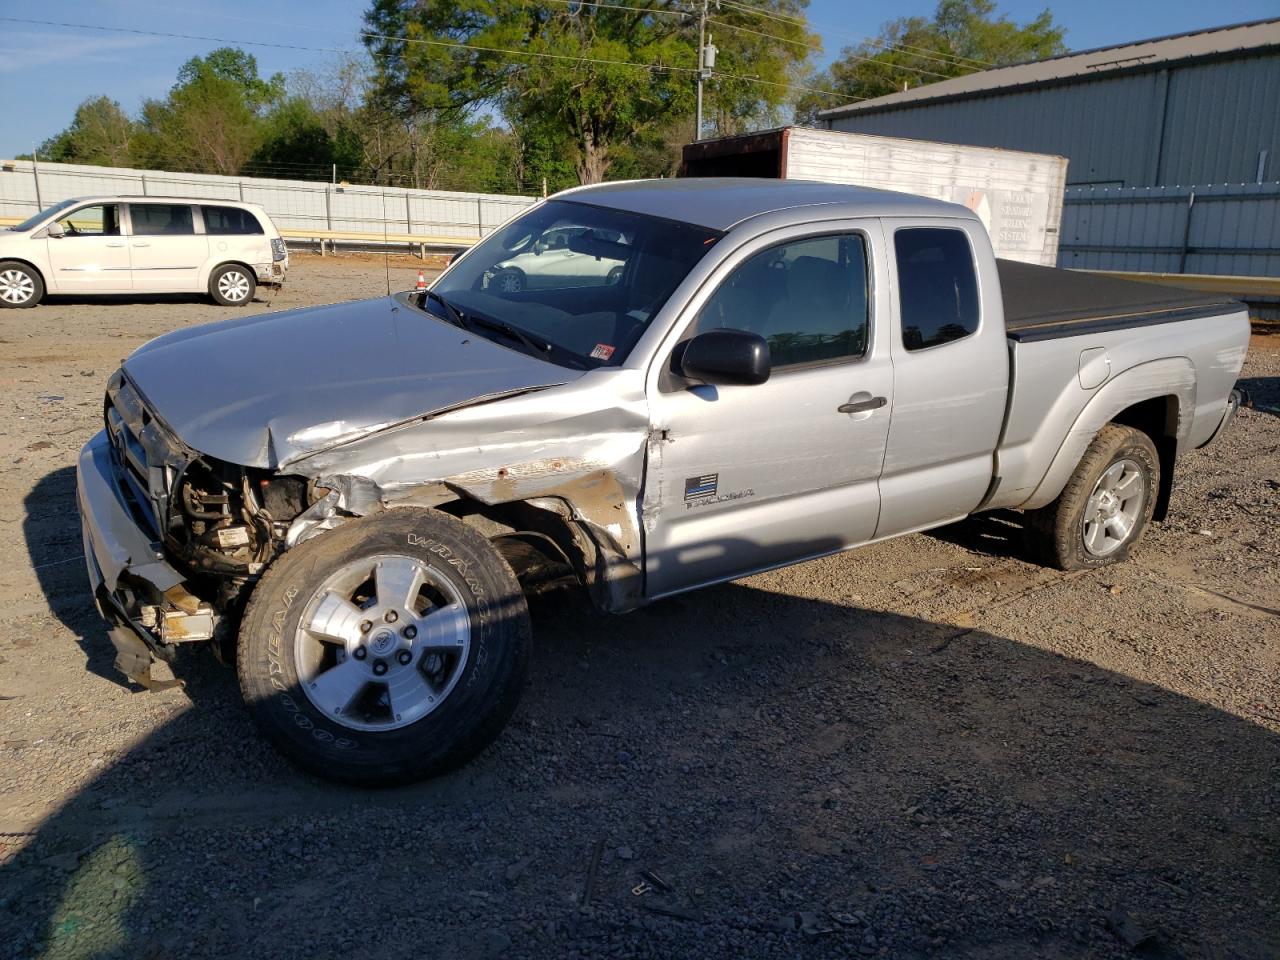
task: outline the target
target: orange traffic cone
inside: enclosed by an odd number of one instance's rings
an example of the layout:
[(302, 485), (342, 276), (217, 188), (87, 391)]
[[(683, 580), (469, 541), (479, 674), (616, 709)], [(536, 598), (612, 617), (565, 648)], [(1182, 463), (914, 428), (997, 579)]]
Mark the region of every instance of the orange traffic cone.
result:
[(418, 273), (417, 281), (415, 289), (418, 291), (424, 291), (426, 287), (424, 271), (420, 269)]

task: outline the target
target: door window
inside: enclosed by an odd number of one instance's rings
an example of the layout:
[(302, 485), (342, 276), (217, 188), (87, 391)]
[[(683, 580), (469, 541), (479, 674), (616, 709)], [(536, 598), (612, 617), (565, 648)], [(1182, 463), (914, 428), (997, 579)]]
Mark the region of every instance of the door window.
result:
[(978, 291), (972, 251), (964, 231), (946, 228), (908, 228), (899, 230), (894, 235), (903, 340), (906, 350), (915, 351), (945, 344), (967, 337), (978, 329), (979, 319)]
[(205, 206), (202, 208), (205, 233), (211, 235), (262, 235), (264, 231), (257, 217), (249, 211), (241, 208), (218, 206)]
[(118, 206), (114, 204), (101, 204), (83, 207), (58, 220), (64, 231), (64, 237), (85, 236), (118, 236), (120, 232)]
[(769, 344), (774, 369), (857, 358), (866, 354), (869, 320), (869, 289), (865, 238), (858, 233), (805, 238), (776, 246), (751, 256), (734, 271), (699, 312), (694, 333), (719, 328), (734, 328), (760, 334)]
[(130, 211), (133, 236), (179, 235), (194, 235), (194, 225), (191, 206), (187, 204), (131, 204)]

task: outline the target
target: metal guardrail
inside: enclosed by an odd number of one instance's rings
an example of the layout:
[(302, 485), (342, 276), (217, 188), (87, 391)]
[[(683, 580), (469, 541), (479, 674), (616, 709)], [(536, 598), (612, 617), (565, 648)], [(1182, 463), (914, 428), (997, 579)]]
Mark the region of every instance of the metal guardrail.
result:
[[(278, 230), (284, 239), (317, 244), (323, 255), (327, 244), (332, 251), (339, 243), (363, 246), (392, 245), (424, 248), (465, 249), (478, 242), (479, 237), (440, 236), (403, 233), (386, 233), (367, 231), (342, 231), (323, 229), (287, 228)], [(21, 222), (17, 217), (0, 217), (0, 226), (9, 226)]]
[(1197, 274), (1155, 273), (1101, 270), (1084, 270), (1091, 273), (1123, 279), (1153, 283), (1209, 292), (1225, 293), (1240, 297), (1280, 297), (1280, 278), (1272, 277)]

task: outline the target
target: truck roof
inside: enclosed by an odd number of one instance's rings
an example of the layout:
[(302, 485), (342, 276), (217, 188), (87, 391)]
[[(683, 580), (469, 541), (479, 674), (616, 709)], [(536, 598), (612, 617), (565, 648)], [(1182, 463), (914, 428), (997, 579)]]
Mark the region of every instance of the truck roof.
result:
[(865, 187), (812, 181), (753, 178), (680, 178), (615, 182), (575, 188), (557, 194), (558, 198), (656, 216), (724, 231), (745, 220), (766, 214), (795, 210), (797, 223), (812, 219), (812, 207), (820, 205), (832, 207), (821, 216), (833, 219), (845, 216), (938, 216), (975, 218), (973, 213), (963, 206), (929, 198)]

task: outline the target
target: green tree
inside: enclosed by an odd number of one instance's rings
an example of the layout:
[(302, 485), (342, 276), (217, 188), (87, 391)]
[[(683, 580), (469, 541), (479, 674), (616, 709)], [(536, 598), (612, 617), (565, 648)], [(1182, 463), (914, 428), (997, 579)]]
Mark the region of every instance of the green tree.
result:
[[(879, 36), (843, 50), (840, 57), (812, 81), (815, 87), (839, 92), (852, 101), (876, 97), (984, 69), (1041, 59), (1065, 52), (1065, 29), (1055, 23), (1049, 9), (1022, 25), (1017, 24), (1004, 15), (997, 15), (994, 0), (940, 0), (933, 19), (907, 16), (883, 24)], [(796, 115), (798, 122), (813, 122), (819, 109), (836, 105), (830, 96), (808, 94), (798, 100)]]
[[(557, 175), (559, 164), (570, 163), (578, 183), (602, 181), (627, 145), (693, 114), (698, 27), (690, 4), (666, 0), (636, 0), (628, 5), (553, 4), (512, 0), (442, 0), (427, 5), (413, 0), (374, 0), (366, 15), (366, 43), (375, 61), (376, 100), (401, 116), (433, 115), (439, 123), (488, 103), (497, 106), (521, 142), (524, 157), (547, 165), (524, 169), (535, 177)], [(777, 31), (804, 36), (803, 27), (794, 21), (764, 21), (726, 5), (720, 15), (725, 26), (723, 76), (714, 78), (712, 95), (733, 106), (725, 109), (725, 116), (757, 117), (787, 100), (790, 72), (806, 61), (813, 47), (806, 43), (756, 43), (743, 24), (767, 22)], [(767, 0), (762, 10), (802, 11), (808, 0)], [(754, 79), (716, 86), (738, 71)]]
[(221, 48), (204, 57), (193, 57), (179, 71), (178, 80), (164, 101), (150, 100), (143, 105), (141, 122), (143, 129), (138, 152), (146, 162), (174, 169), (232, 175), (238, 173), (263, 141), (265, 134), (264, 114), (273, 106), (278, 105), (284, 93), (284, 77), (278, 73), (265, 81), (258, 75), (256, 58), (235, 48)]
[(132, 146), (137, 131), (135, 123), (122, 110), (119, 103), (104, 96), (87, 99), (79, 105), (68, 128), (43, 143), (38, 150), (40, 158), (52, 161), (110, 166), (122, 166), (130, 163)]

